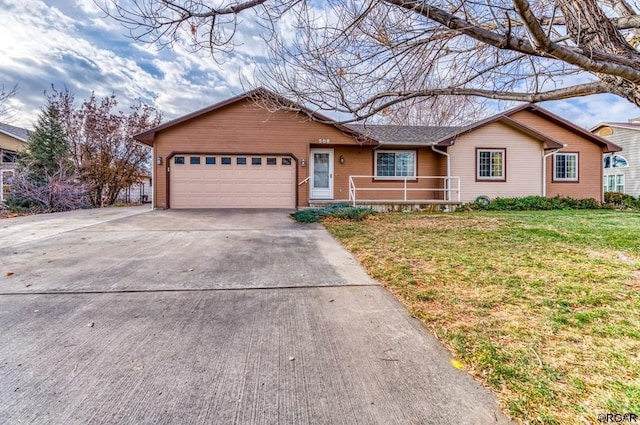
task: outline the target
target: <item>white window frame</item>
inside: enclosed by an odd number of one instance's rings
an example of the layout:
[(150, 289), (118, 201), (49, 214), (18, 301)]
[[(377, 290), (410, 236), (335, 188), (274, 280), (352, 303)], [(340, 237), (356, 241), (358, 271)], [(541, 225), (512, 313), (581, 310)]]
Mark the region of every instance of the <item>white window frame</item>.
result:
[[(573, 153), (557, 153), (553, 155), (553, 182), (579, 182), (579, 154), (575, 152)], [(567, 157), (575, 157), (575, 177), (558, 177), (557, 172), (557, 160), (560, 156)]]
[[(506, 148), (476, 148), (476, 181), (506, 181)], [(481, 170), (481, 162), (480, 160), (481, 154), (487, 152), (491, 153), (490, 158), (490, 163), (493, 164), (493, 153), (501, 153), (501, 176), (483, 176), (480, 174)]]
[[(418, 156), (416, 150), (375, 150), (374, 153), (374, 178), (377, 180), (415, 180), (417, 177), (417, 164)], [(389, 153), (397, 154), (405, 154), (409, 153), (413, 155), (413, 170), (410, 170), (412, 174), (405, 176), (382, 176), (378, 175), (378, 154), (384, 154), (391, 154)]]
[[(625, 187), (625, 174), (607, 174), (603, 176), (604, 184), (604, 192), (617, 192), (624, 193)], [(611, 176), (613, 179), (613, 185), (608, 184)], [(618, 190), (621, 186), (622, 190)]]

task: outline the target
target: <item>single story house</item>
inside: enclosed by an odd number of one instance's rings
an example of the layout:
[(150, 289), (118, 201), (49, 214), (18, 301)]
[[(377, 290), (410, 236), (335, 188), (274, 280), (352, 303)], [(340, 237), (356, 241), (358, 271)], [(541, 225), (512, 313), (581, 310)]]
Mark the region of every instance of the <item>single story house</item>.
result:
[(636, 197), (640, 197), (640, 118), (630, 120), (626, 123), (608, 122), (600, 123), (592, 128), (592, 132), (609, 141), (623, 148), (623, 153), (612, 153), (605, 156), (603, 161), (604, 177), (603, 184), (605, 192), (621, 192)]
[(11, 188), (11, 183), (17, 163), (19, 152), (27, 148), (28, 143), (28, 139), (30, 131), (26, 129), (6, 124), (0, 122), (0, 203), (3, 202)]
[(256, 89), (166, 123), (136, 135), (136, 139), (153, 147), (153, 207), (160, 208), (296, 208), (343, 201), (366, 205), (398, 206), (453, 205), (474, 200), (483, 195), (490, 198), (535, 195), (602, 199), (603, 154), (620, 151), (619, 147), (533, 104), (524, 105), (464, 127), (423, 127), (360, 125), (342, 125), (311, 110), (300, 108), (301, 112), (282, 110), (271, 111), (261, 106), (256, 98), (278, 96), (263, 89)]

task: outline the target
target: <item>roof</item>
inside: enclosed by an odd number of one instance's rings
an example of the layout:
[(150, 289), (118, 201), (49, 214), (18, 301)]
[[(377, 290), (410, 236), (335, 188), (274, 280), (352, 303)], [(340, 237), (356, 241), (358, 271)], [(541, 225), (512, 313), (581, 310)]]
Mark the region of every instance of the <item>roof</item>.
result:
[(386, 145), (435, 145), (437, 140), (456, 131), (462, 127), (442, 126), (410, 126), (388, 125), (350, 124), (346, 127), (377, 141), (381, 144)]
[(361, 143), (365, 142), (382, 145), (427, 146), (451, 146), (459, 136), (495, 122), (500, 122), (518, 130), (545, 144), (548, 149), (554, 149), (563, 148), (564, 144), (542, 133), (511, 118), (515, 114), (524, 110), (528, 110), (568, 130), (578, 134), (590, 141), (602, 147), (605, 152), (617, 152), (623, 150), (620, 147), (534, 104), (526, 104), (462, 127), (428, 126), (406, 126), (355, 124), (345, 125), (337, 123), (334, 120), (302, 106), (264, 88), (258, 88), (186, 115), (135, 135), (135, 139), (152, 146), (156, 133), (163, 130), (237, 102), (241, 100), (263, 98), (292, 111), (304, 113), (314, 120), (332, 125), (347, 134), (353, 136)]
[(272, 101), (279, 106), (283, 106), (293, 111), (303, 113), (316, 121), (322, 122), (335, 127), (347, 134), (354, 136), (362, 143), (374, 142), (364, 135), (357, 132), (344, 125), (337, 123), (332, 119), (293, 102), (267, 89), (261, 87), (196, 111), (135, 135), (134, 139), (152, 146), (156, 133), (163, 130), (224, 107), (243, 100), (261, 98), (267, 99)]
[(23, 128), (18, 127), (3, 123), (0, 123), (0, 132), (9, 136), (20, 140), (24, 142), (28, 142), (28, 138), (31, 131)]
[(524, 110), (528, 110), (574, 133), (578, 134), (589, 141), (602, 147), (607, 152), (620, 152), (622, 148), (613, 143), (582, 128), (554, 114), (538, 105), (529, 103), (516, 107), (461, 128), (451, 134), (444, 137), (436, 141), (437, 145), (444, 146), (453, 144), (458, 136), (472, 131), (489, 124), (496, 122), (501, 122), (517, 129), (545, 143), (548, 148), (560, 148), (564, 146), (561, 142), (545, 135), (532, 128), (521, 123), (511, 118), (515, 114)]

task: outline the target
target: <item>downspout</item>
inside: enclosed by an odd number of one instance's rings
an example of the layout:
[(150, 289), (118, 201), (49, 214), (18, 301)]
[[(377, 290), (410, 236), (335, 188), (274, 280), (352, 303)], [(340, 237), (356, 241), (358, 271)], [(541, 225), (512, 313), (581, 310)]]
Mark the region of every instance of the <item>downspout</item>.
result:
[(433, 151), (442, 155), (446, 156), (447, 164), (446, 177), (447, 177), (445, 185), (445, 189), (446, 199), (444, 200), (450, 200), (450, 156), (447, 152), (436, 149), (436, 145), (432, 145), (431, 147), (432, 151)]
[(152, 149), (151, 175), (152, 173), (151, 180), (151, 196), (152, 198), (151, 209), (156, 209), (156, 200), (157, 198), (155, 189), (157, 184), (156, 175), (156, 170), (157, 164), (156, 157), (157, 159), (156, 152), (156, 147), (154, 142)]
[(567, 144), (563, 144), (563, 148), (556, 148), (554, 149), (550, 152), (546, 154), (543, 153), (542, 162), (542, 196), (546, 198), (546, 159), (550, 156), (556, 153), (561, 149), (567, 147)]

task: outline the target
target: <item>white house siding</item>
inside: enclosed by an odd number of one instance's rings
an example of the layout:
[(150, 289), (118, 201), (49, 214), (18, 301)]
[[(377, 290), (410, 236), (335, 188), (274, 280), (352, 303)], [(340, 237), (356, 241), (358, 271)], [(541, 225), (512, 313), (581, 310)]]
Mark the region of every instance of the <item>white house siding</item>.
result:
[[(461, 202), (471, 202), (481, 195), (485, 195), (493, 199), (497, 197), (517, 197), (542, 194), (542, 156), (543, 148), (542, 143), (519, 131), (502, 123), (497, 122), (485, 126), (457, 138), (454, 145), (448, 148), (451, 158), (451, 176), (460, 176), (461, 192)], [(498, 182), (476, 181), (476, 148), (493, 148), (506, 149), (506, 181)]]
[(629, 164), (629, 168), (616, 168), (604, 170), (604, 176), (613, 175), (623, 174), (625, 177), (625, 193), (636, 197), (640, 196), (640, 126), (636, 129), (630, 128), (625, 128), (609, 124), (607, 127), (611, 129), (613, 133), (609, 135), (603, 135), (601, 131), (595, 131), (602, 137), (614, 143), (623, 148), (623, 151), (618, 153), (626, 159)]

